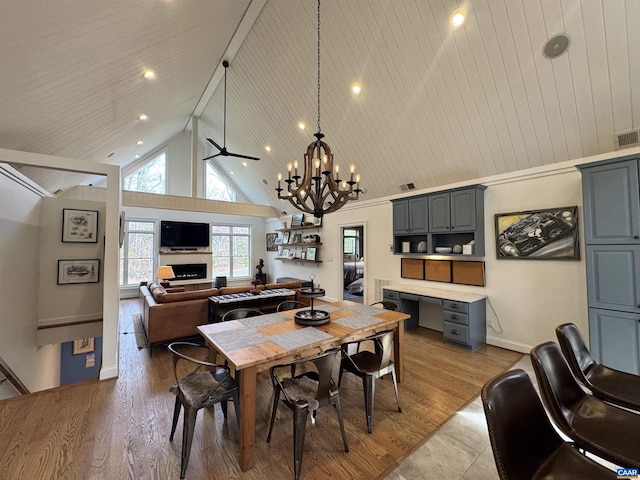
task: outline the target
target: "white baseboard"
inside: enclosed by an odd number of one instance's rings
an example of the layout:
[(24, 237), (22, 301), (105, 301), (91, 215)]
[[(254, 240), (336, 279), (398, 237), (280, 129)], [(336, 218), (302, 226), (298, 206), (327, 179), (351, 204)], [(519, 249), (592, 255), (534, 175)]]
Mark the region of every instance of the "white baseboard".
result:
[(486, 341), (487, 344), (511, 350), (522, 353), (529, 354), (533, 346), (529, 345), (518, 342), (511, 341), (489, 336), (487, 336)]
[(100, 372), (100, 380), (104, 380), (118, 377), (118, 368), (117, 366), (105, 367), (103, 366)]

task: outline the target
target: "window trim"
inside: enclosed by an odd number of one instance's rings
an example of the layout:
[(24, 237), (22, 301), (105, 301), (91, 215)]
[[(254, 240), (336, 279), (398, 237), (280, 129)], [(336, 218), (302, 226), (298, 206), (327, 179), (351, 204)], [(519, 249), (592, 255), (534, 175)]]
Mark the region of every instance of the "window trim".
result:
[[(125, 220), (124, 233), (124, 239), (122, 248), (125, 253), (128, 246), (128, 234), (132, 231), (128, 229), (129, 222), (149, 223), (153, 224), (153, 231), (146, 231), (132, 230), (136, 233), (153, 233), (152, 260), (153, 260), (152, 269), (152, 275), (154, 275), (159, 263), (159, 257), (158, 253), (159, 249), (159, 221), (155, 219), (141, 218), (131, 218), (127, 217)], [(127, 256), (124, 254), (123, 271), (118, 274), (122, 276), (123, 282), (126, 277), (127, 268), (126, 264)], [(130, 289), (139, 287), (135, 284), (128, 284), (119, 284), (119, 289)], [(153, 281), (153, 277), (147, 280)], [(118, 259), (120, 261), (120, 255)]]
[[(121, 190), (126, 191), (131, 191), (124, 188), (125, 178), (130, 175), (141, 169), (163, 153), (165, 154), (165, 195), (169, 194), (170, 190), (169, 167), (169, 149), (167, 144), (151, 151), (128, 165), (122, 169), (121, 178)], [(148, 192), (139, 192), (143, 194)]]
[(205, 162), (203, 166), (203, 177), (202, 184), (203, 186), (202, 195), (204, 199), (215, 201), (225, 201), (223, 200), (212, 199), (207, 197), (207, 168), (209, 167), (215, 171), (220, 179), (228, 186), (226, 187), (233, 191), (235, 195), (235, 200), (229, 201), (234, 203), (238, 203), (240, 201), (238, 199), (240, 195), (239, 191), (237, 187), (227, 176), (223, 171), (215, 166), (211, 160)]
[[(215, 235), (231, 237), (230, 268), (230, 273), (227, 278), (230, 280), (242, 280), (253, 279), (250, 264), (252, 263), (253, 245), (253, 225), (249, 224), (238, 224), (222, 222), (221, 223), (215, 222), (210, 222), (211, 248), (211, 273), (212, 279), (215, 278), (214, 267), (214, 257), (213, 236)], [(213, 229), (214, 226), (221, 227), (230, 227), (232, 233), (234, 227), (248, 228), (249, 232), (248, 234), (235, 234), (235, 236), (239, 236), (248, 237), (248, 275), (243, 277), (237, 276), (233, 276), (233, 233), (226, 234), (214, 234)]]

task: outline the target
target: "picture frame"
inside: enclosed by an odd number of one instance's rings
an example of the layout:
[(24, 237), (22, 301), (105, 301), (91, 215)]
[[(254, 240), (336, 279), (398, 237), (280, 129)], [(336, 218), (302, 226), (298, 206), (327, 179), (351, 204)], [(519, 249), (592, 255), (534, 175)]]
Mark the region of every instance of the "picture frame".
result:
[(92, 336), (91, 338), (77, 339), (73, 341), (73, 350), (72, 355), (76, 355), (93, 352), (95, 348), (94, 338)]
[(303, 212), (298, 214), (293, 214), (291, 218), (291, 226), (292, 228), (301, 226), (303, 221), (304, 216)]
[(283, 237), (283, 244), (288, 244), (290, 239), (290, 232), (284, 232)]
[(302, 243), (302, 235), (301, 233), (297, 233), (295, 234), (294, 234), (292, 239), (291, 242), (293, 244), (297, 244)]
[(278, 237), (278, 233), (267, 233), (266, 236), (266, 251), (277, 251), (278, 249), (276, 241)]
[(275, 240), (275, 244), (277, 245), (281, 245), (283, 242), (283, 238), (278, 236)]
[(317, 217), (313, 216), (313, 225), (319, 227), (323, 226), (322, 225), (322, 217)]
[(580, 260), (579, 246), (577, 206), (564, 207), (495, 214), (496, 250), (497, 259), (550, 260)]
[(300, 259), (305, 260), (306, 258), (306, 251), (304, 250), (302, 250), (300, 254)]
[(307, 260), (316, 261), (317, 249), (316, 247), (308, 247), (306, 250), (306, 258)]
[(62, 242), (69, 243), (97, 243), (98, 231), (98, 211), (88, 210), (71, 209), (63, 208), (62, 227)]
[(280, 251), (279, 255), (280, 257), (285, 258), (289, 258), (290, 254), (290, 250), (288, 248), (284, 248)]
[(125, 212), (121, 210), (119, 218), (119, 247), (122, 248), (124, 244), (125, 228)]
[(58, 261), (58, 270), (57, 285), (74, 284), (99, 283), (100, 259), (64, 259)]

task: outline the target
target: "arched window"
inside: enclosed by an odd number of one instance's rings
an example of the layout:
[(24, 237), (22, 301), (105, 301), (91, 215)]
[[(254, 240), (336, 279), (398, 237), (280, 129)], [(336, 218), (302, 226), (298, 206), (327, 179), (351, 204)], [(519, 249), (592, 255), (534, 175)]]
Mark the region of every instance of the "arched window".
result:
[(205, 168), (206, 175), (205, 180), (205, 199), (218, 200), (232, 202), (236, 202), (237, 198), (236, 191), (229, 185), (212, 165), (207, 161)]
[(123, 190), (151, 193), (162, 194), (166, 193), (166, 151), (163, 151), (157, 155), (130, 174), (126, 175), (123, 180)]

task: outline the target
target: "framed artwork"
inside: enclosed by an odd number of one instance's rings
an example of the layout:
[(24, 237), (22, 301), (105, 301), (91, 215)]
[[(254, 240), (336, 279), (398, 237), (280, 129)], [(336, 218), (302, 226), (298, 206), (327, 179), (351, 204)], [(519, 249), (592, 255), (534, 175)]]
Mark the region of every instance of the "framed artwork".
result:
[(284, 232), (283, 237), (283, 244), (288, 244), (289, 242), (290, 236), (290, 232)]
[(89, 260), (58, 260), (58, 274), (57, 283), (58, 285), (69, 284), (74, 284), (95, 283), (99, 282), (99, 275), (100, 259), (91, 259)]
[(302, 213), (298, 213), (300, 214), (293, 214), (291, 218), (291, 226), (292, 228), (301, 226), (303, 221), (304, 214)]
[(278, 238), (278, 234), (276, 233), (267, 233), (266, 236), (266, 250), (269, 251), (277, 251), (278, 249), (276, 241)]
[(278, 236), (275, 240), (275, 244), (277, 245), (281, 245), (283, 243), (282, 239), (283, 241), (282, 237), (280, 237)]
[(293, 237), (291, 243), (295, 244), (300, 243), (302, 243), (302, 234), (298, 233), (297, 233), (293, 235)]
[(290, 254), (290, 250), (287, 248), (283, 248), (280, 252), (279, 256), (283, 258), (289, 258)]
[(495, 216), (496, 242), (496, 253), (498, 259), (533, 259), (556, 260), (576, 260), (580, 259), (579, 250), (577, 206), (570, 206), (539, 210), (497, 214)]
[(306, 251), (304, 250), (302, 251), (301, 251), (300, 255), (300, 259), (306, 259)]
[(308, 247), (306, 250), (306, 259), (309, 260), (315, 261), (316, 259), (317, 248), (315, 247)]
[(75, 355), (86, 353), (90, 353), (94, 351), (94, 338), (76, 339), (73, 343), (73, 350), (72, 354)]
[(62, 242), (89, 243), (97, 243), (98, 223), (98, 211), (70, 209), (63, 209), (62, 232)]
[(317, 217), (313, 216), (313, 225), (316, 226), (322, 226), (322, 217)]

